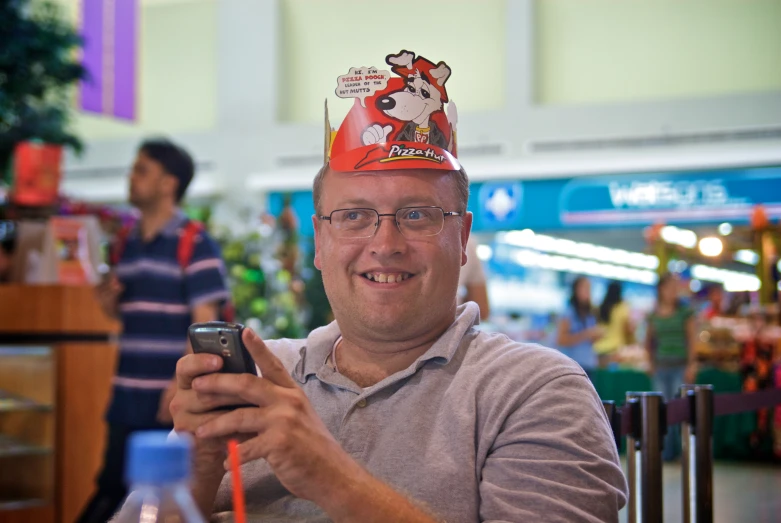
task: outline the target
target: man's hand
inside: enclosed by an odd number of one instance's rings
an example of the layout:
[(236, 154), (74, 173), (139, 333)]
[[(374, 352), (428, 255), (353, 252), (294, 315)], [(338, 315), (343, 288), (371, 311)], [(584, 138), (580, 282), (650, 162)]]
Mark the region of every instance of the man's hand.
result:
[[(178, 432), (186, 432), (194, 434), (204, 424), (224, 414), (223, 412), (213, 410), (219, 407), (240, 403), (240, 399), (217, 394), (200, 393), (193, 389), (193, 379), (219, 371), (223, 363), (219, 356), (208, 354), (188, 354), (178, 361), (176, 375), (176, 390), (169, 407), (174, 423), (174, 429)], [(212, 469), (219, 468), (222, 472), (222, 464), (225, 458), (227, 446), (227, 439), (217, 438), (200, 438), (195, 441), (196, 463)], [(235, 379), (237, 375), (226, 375), (230, 378)]]
[(95, 288), (97, 298), (106, 315), (113, 318), (117, 317), (117, 307), (118, 299), (125, 287), (119, 281), (115, 274), (109, 273)]
[(584, 331), (584, 335), (586, 339), (592, 342), (597, 341), (605, 335), (606, 329), (600, 325), (596, 325)]
[[(222, 358), (209, 354), (187, 354), (178, 361), (176, 375), (176, 391), (169, 408), (176, 431), (194, 434), (200, 426), (224, 414), (213, 409), (222, 406), (241, 404), (240, 398), (196, 392), (192, 387), (193, 380), (198, 377), (219, 371), (223, 364)], [(216, 493), (225, 472), (223, 463), (227, 455), (227, 438), (195, 438), (193, 452), (193, 471), (192, 494), (206, 520), (210, 517)], [(235, 375), (227, 376), (235, 379)]]
[(359, 478), (368, 475), (339, 445), (317, 414), (307, 398), (278, 359), (272, 354), (260, 338), (247, 328), (243, 336), (244, 343), (261, 371), (262, 377), (245, 374), (239, 375), (213, 374), (198, 377), (192, 381), (193, 390), (204, 397), (227, 398), (241, 397), (241, 403), (250, 403), (259, 407), (238, 409), (207, 421), (195, 431), (199, 441), (227, 437), (237, 433), (249, 437), (239, 447), (241, 463), (262, 459), (266, 460), (282, 484), (294, 495), (314, 502), (327, 509), (328, 501), (337, 492), (351, 489)]
[(163, 425), (169, 425), (174, 421), (170, 411), (170, 404), (178, 389), (176, 380), (174, 379), (170, 385), (165, 389), (161, 395), (157, 416), (157, 421)]

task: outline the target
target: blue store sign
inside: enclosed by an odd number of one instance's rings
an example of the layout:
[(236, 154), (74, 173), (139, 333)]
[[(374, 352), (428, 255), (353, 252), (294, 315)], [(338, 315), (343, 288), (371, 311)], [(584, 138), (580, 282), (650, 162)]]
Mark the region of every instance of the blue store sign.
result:
[[(483, 183), (476, 193), (480, 205), (481, 217), (486, 226), (492, 225), (500, 229), (505, 229), (512, 226), (521, 213), (523, 202), (523, 190), (520, 182), (514, 183)], [(476, 192), (472, 189), (472, 199)]]
[[(471, 184), (470, 211), (474, 213), (473, 231), (493, 231), (529, 228), (553, 230), (565, 228), (636, 227), (662, 222), (676, 224), (702, 224), (722, 222), (748, 223), (754, 205), (763, 203), (770, 218), (781, 219), (781, 167), (768, 167), (695, 172), (593, 176), (553, 180), (480, 182)], [(310, 217), (314, 212), (310, 191), (291, 192), (293, 208), (301, 222), (301, 235), (313, 235)], [(282, 209), (283, 193), (270, 193), (269, 210), (277, 216)]]

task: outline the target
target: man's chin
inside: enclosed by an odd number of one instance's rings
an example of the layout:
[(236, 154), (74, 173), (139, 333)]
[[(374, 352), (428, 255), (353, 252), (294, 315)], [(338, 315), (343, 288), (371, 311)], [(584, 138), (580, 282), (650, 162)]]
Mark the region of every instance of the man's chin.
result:
[(392, 307), (373, 307), (357, 311), (359, 324), (379, 337), (384, 339), (393, 340), (406, 337), (406, 334), (411, 331), (420, 330), (422, 320), (426, 315), (422, 311), (412, 314), (408, 307), (406, 310), (396, 310)]

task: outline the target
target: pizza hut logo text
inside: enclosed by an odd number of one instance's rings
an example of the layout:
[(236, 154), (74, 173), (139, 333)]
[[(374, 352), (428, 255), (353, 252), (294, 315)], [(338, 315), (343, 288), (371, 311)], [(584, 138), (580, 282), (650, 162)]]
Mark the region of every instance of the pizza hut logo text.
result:
[(387, 158), (380, 161), (383, 163), (398, 160), (422, 160), (431, 161), (437, 163), (442, 163), (444, 160), (444, 155), (438, 155), (433, 149), (429, 148), (422, 149), (422, 148), (407, 147), (403, 145), (394, 144), (391, 147)]

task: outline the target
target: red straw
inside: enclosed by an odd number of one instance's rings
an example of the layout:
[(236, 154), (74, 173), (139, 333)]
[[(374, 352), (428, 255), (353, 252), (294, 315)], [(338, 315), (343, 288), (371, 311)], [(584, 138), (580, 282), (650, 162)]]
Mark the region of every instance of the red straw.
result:
[(232, 439), (228, 442), (229, 460), (230, 464), (233, 490), (233, 501), (235, 518), (234, 519), (235, 523), (246, 523), (245, 500), (240, 471), (240, 463), (238, 447), (238, 442)]

